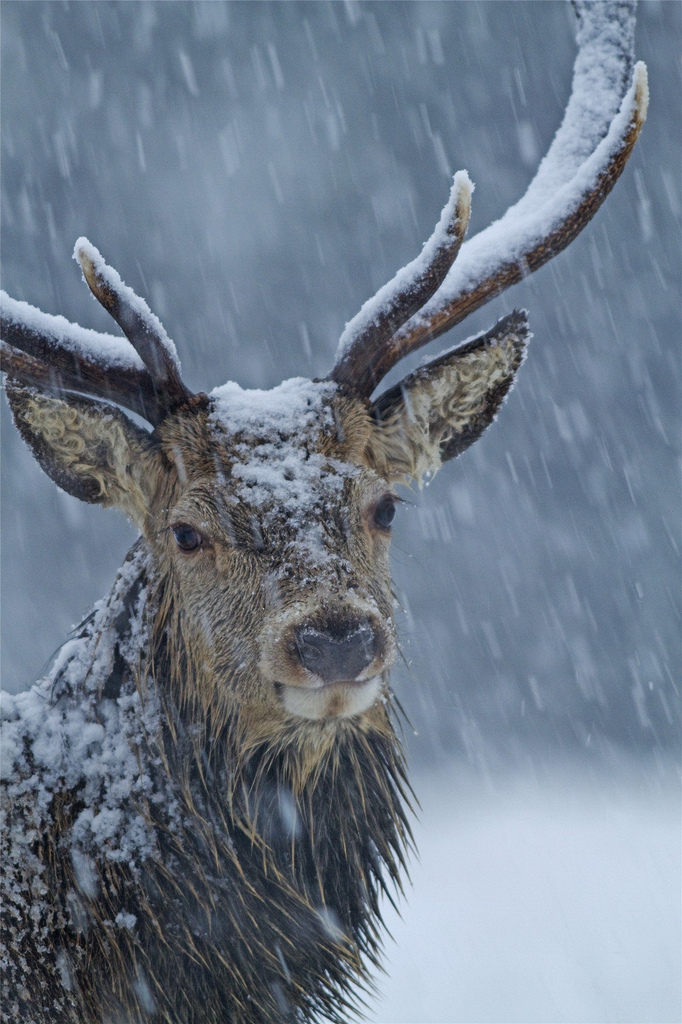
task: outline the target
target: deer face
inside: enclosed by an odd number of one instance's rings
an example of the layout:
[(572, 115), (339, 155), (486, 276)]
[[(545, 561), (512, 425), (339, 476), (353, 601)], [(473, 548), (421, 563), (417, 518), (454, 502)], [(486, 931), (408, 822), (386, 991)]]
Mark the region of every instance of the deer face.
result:
[[(374, 383), (400, 354), (395, 327), (436, 288), (459, 249), (468, 217), (470, 186), (466, 175), (457, 175), (449, 203), (432, 239), (401, 285), (360, 313), (357, 329), (331, 376), (324, 381), (292, 380), (269, 392), (245, 392), (232, 383), (206, 395), (192, 395), (181, 381), (172, 343), (146, 306), (83, 239), (75, 249), (88, 284), (137, 347), (141, 364), (103, 365), (59, 347), (60, 370), (44, 370), (40, 360), (14, 349), (25, 383), (7, 384), (16, 424), (42, 466), (61, 487), (86, 501), (120, 505), (141, 528), (155, 560), (161, 597), (157, 625), (169, 650), (168, 673), (182, 704), (215, 724), (233, 722), (247, 744), (275, 742), (304, 728), (329, 736), (346, 720), (380, 728), (387, 720), (380, 700), (395, 653), (388, 547), (398, 482), (427, 475), (475, 441), (492, 420), (520, 364), (527, 335), (525, 316), (514, 312), (489, 332), (434, 359), (371, 402)], [(78, 395), (86, 376), (89, 388), (144, 415), (156, 428), (151, 435), (135, 426), (119, 409)], [(32, 336), (9, 320), (10, 334), (25, 345)], [(27, 312), (17, 304), (17, 325)]]
[(205, 412), (170, 418), (159, 431), (161, 451), (174, 469), (172, 493), (157, 499), (149, 529), (155, 552), (182, 609), (181, 628), (205, 701), (226, 711), (245, 710), (271, 730), (274, 723), (290, 719), (330, 722), (363, 714), (377, 701), (395, 652), (388, 550), (396, 497), (391, 483), (375, 469), (378, 430), (361, 401), (341, 394), (335, 384), (293, 380), (270, 392), (245, 392), (233, 384), (215, 391)]
[(472, 443), (492, 420), (521, 362), (527, 331), (523, 314), (511, 314), (489, 332), (431, 362), (372, 403), (335, 381), (291, 380), (270, 392), (247, 392), (232, 383), (189, 401), (163, 418), (152, 435), (138, 428), (116, 408), (78, 396), (52, 397), (16, 384), (7, 388), (17, 425), (43, 467), (61, 487), (85, 501), (119, 505), (137, 524), (149, 543), (163, 594), (161, 612), (172, 651), (170, 660), (183, 701), (216, 721), (239, 720), (251, 743), (265, 742), (302, 728), (331, 735), (346, 720), (376, 725), (385, 719), (380, 700), (396, 650), (388, 553), (397, 484), (433, 471)]

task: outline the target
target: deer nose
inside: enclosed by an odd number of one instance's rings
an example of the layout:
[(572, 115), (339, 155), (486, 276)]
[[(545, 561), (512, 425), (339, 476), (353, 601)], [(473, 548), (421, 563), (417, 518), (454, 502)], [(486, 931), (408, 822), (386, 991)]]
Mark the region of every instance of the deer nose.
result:
[(349, 681), (354, 680), (375, 658), (377, 643), (375, 633), (368, 622), (356, 623), (351, 624), (335, 625), (326, 628), (300, 627), (295, 634), (296, 646), (300, 660), (306, 669), (321, 678), (326, 683), (344, 680)]

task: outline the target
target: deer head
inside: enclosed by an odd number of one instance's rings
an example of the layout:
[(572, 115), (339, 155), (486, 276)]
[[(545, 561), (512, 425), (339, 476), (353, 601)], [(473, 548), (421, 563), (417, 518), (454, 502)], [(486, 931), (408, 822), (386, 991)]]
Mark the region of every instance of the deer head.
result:
[[(139, 527), (151, 551), (159, 580), (159, 624), (172, 639), (175, 682), (181, 702), (204, 719), (233, 723), (246, 746), (300, 742), (324, 749), (342, 729), (384, 729), (387, 675), (396, 653), (388, 556), (391, 524), (399, 499), (395, 485), (429, 476), (475, 441), (495, 417), (521, 363), (529, 335), (525, 312), (513, 312), (488, 331), (428, 362), (376, 398), (374, 389), (399, 360), (434, 338), (566, 247), (595, 213), (621, 172), (643, 125), (647, 102), (646, 74), (641, 64), (618, 110), (611, 97), (600, 117), (585, 117), (587, 71), (576, 64), (576, 81), (563, 126), (524, 198), (499, 222), (463, 246), (473, 189), (465, 171), (458, 173), (438, 225), (420, 255), (364, 305), (342, 335), (336, 364), (325, 380), (292, 379), (270, 392), (244, 392), (235, 383), (196, 396), (183, 384), (174, 347), (157, 319), (84, 238), (74, 251), (90, 289), (119, 325), (128, 341), (87, 331), (3, 296), (3, 367), (16, 424), (43, 469), (66, 491), (85, 501), (121, 507)], [(591, 45), (589, 25), (600, 17), (583, 6), (583, 47)], [(135, 412), (154, 428), (148, 433), (120, 410)], [(629, 72), (629, 58), (618, 52), (620, 78)]]

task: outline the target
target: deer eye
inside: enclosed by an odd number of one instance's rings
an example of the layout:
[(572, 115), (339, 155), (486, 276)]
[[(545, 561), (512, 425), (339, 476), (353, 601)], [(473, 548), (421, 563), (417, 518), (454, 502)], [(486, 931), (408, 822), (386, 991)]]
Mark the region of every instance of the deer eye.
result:
[(203, 541), (202, 535), (195, 529), (187, 524), (179, 524), (171, 528), (176, 542), (179, 549), (185, 552), (190, 552), (194, 551), (200, 547)]
[(372, 517), (373, 525), (378, 528), (384, 530), (389, 529), (395, 517), (396, 511), (396, 499), (392, 494), (386, 494), (377, 503), (374, 509)]

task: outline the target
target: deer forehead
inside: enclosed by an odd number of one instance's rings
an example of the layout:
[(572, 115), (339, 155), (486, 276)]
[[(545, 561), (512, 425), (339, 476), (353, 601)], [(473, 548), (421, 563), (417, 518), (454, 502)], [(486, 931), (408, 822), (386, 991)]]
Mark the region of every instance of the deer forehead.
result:
[(340, 391), (336, 383), (294, 378), (269, 391), (246, 390), (231, 382), (212, 391), (207, 408), (201, 415), (175, 417), (160, 430), (164, 449), (176, 468), (179, 486), (175, 514), (192, 505), (214, 506), (217, 518), (250, 512), (271, 525), (283, 518), (293, 523), (302, 523), (312, 515), (331, 514), (352, 502), (377, 495), (387, 486), (371, 469), (369, 456), (372, 427), (365, 403)]

